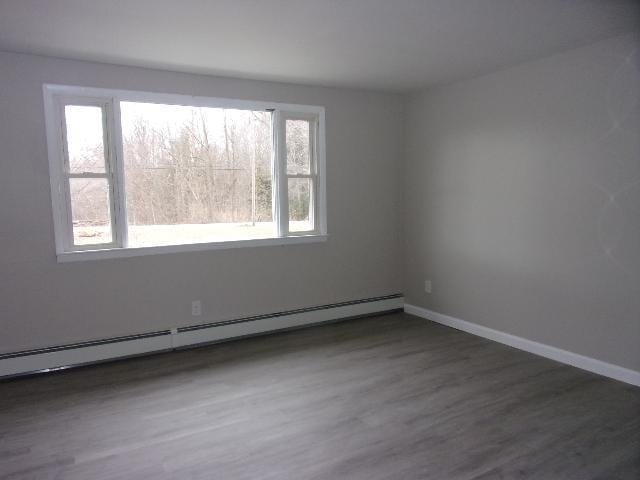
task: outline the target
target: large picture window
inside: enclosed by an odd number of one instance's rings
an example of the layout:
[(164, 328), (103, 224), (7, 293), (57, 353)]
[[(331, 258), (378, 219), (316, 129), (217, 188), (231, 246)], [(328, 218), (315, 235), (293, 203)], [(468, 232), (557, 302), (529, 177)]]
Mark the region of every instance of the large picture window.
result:
[(154, 253), (317, 241), (326, 237), (324, 166), (324, 109), (319, 107), (184, 96), (45, 85), (45, 96), (54, 218), (58, 258), (63, 261)]

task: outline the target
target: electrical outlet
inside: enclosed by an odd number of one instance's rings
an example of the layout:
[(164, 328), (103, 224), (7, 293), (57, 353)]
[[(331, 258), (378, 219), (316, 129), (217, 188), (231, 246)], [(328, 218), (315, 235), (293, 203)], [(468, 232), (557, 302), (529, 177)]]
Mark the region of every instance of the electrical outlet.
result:
[(191, 304), (191, 310), (192, 316), (201, 316), (202, 314), (202, 304), (200, 300), (193, 300)]
[(430, 280), (425, 280), (424, 289), (426, 293), (431, 294), (432, 292), (432, 281)]

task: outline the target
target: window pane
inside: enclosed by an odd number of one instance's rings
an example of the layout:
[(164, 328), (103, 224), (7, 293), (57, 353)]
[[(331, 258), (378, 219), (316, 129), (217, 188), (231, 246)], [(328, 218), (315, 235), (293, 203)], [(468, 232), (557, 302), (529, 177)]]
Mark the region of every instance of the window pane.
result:
[(69, 159), (70, 173), (81, 173), (85, 172), (100, 173), (105, 173), (105, 156), (103, 140), (103, 112), (102, 107), (66, 105), (65, 114), (67, 138), (67, 147)]
[(272, 157), (271, 116), (270, 112), (128, 102), (121, 102), (121, 109), (128, 222), (129, 246), (151, 246), (276, 237), (277, 233), (272, 215)]
[(312, 231), (314, 227), (310, 217), (311, 197), (311, 179), (307, 178), (288, 178), (288, 185), (289, 222), (289, 232)]
[(109, 190), (107, 179), (103, 178), (70, 178), (70, 190), (73, 230), (73, 240), (75, 245), (84, 245), (110, 243), (112, 242)]
[(293, 175), (296, 174), (310, 174), (310, 122), (305, 120), (286, 120), (286, 141), (287, 163), (287, 174)]

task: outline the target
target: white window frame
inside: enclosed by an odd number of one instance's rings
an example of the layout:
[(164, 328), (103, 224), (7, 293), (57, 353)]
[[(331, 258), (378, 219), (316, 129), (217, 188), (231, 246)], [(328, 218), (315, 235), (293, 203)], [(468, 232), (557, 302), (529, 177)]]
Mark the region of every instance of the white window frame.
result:
[[(281, 236), (295, 236), (316, 235), (321, 233), (321, 227), (317, 220), (320, 216), (318, 205), (318, 180), (319, 176), (318, 169), (317, 153), (319, 149), (318, 116), (312, 113), (289, 111), (275, 112), (274, 123), (277, 136), (276, 145), (285, 145), (285, 147), (276, 149), (279, 157), (276, 162), (280, 171), (276, 178), (281, 179), (283, 184), (277, 188), (280, 197), (277, 203), (282, 210), (277, 217), (279, 221), (278, 226)], [(300, 120), (309, 122), (309, 147), (310, 157), (309, 174), (287, 174), (286, 139), (286, 120)], [(311, 181), (309, 221), (315, 227), (311, 230), (297, 231), (289, 231), (289, 213), (288, 182), (289, 178), (307, 178)]]
[[(45, 84), (43, 88), (56, 250), (58, 262), (126, 257), (155, 254), (276, 245), (284, 245), (324, 241), (327, 237), (326, 204), (325, 107), (315, 106), (184, 95)], [(273, 172), (272, 176), (273, 208), (277, 236), (270, 238), (144, 247), (128, 247), (122, 136), (119, 103), (123, 101), (154, 103), (200, 107), (240, 109), (272, 112), (273, 140)], [(108, 182), (111, 214), (112, 242), (108, 244), (74, 246), (69, 187), (71, 178), (106, 178)], [(86, 105), (102, 107), (105, 160), (105, 173), (70, 173), (66, 140), (66, 125), (64, 111), (65, 105)], [(310, 175), (287, 175), (285, 133), (287, 119), (310, 121)], [(288, 181), (290, 177), (303, 177), (312, 179), (310, 219), (315, 228), (311, 231), (289, 232), (288, 203)]]

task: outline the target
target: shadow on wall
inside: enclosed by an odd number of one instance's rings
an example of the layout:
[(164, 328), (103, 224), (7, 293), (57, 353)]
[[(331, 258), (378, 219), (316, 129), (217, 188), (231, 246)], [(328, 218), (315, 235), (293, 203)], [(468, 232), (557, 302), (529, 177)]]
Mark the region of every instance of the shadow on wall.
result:
[(640, 191), (640, 158), (632, 155), (609, 154), (609, 148), (614, 145), (618, 148), (622, 143), (619, 137), (630, 136), (640, 143), (640, 134), (633, 126), (638, 124), (637, 118), (640, 114), (640, 87), (635, 83), (640, 76), (640, 49), (636, 48), (623, 59), (618, 69), (613, 72), (606, 92), (606, 108), (611, 127), (598, 139), (594, 140), (593, 150), (599, 149), (602, 160), (599, 165), (601, 170), (593, 184), (605, 197), (598, 218), (598, 240), (607, 259), (634, 282), (640, 285)]

